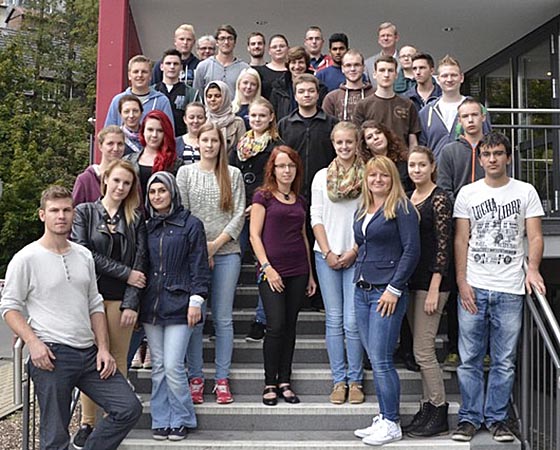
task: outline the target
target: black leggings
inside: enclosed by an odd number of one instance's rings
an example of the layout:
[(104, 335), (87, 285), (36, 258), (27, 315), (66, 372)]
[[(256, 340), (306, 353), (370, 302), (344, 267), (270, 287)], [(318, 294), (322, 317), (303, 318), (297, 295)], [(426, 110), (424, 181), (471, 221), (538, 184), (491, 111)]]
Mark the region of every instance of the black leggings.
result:
[(262, 299), (267, 321), (266, 331), (263, 348), (265, 375), (265, 385), (275, 385), (285, 383), (290, 383), (292, 363), (296, 337), (296, 326), (298, 315), (305, 297), (305, 292), (308, 280), (308, 275), (282, 278), (285, 287), (283, 292), (273, 292), (266, 280), (259, 284), (259, 292)]

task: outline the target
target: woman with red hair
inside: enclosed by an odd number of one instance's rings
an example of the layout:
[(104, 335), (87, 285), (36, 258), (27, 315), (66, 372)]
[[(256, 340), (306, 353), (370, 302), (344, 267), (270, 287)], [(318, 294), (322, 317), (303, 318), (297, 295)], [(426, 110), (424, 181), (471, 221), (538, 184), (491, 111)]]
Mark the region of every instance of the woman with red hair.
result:
[(263, 394), (263, 404), (270, 406), (276, 405), (279, 395), (288, 403), (299, 403), (299, 399), (291, 387), (291, 369), (296, 337), (296, 325), (298, 316), (305, 294), (311, 296), (315, 293), (316, 285), (311, 271), (309, 247), (305, 229), (307, 206), (300, 192), (302, 186), (303, 164), (297, 152), (285, 145), (279, 145), (274, 148), (266, 164), (264, 181), (262, 187), (256, 191), (253, 197), (250, 220), (250, 240), (259, 264), (259, 292), (263, 302), (267, 323), (267, 329), (263, 346), (265, 377), (265, 388)]
[(124, 159), (128, 160), (134, 165), (140, 180), (140, 184), (142, 192), (142, 198), (145, 199), (147, 182), (153, 173), (160, 171), (166, 171), (176, 175), (178, 168), (182, 165), (182, 161), (177, 158), (175, 138), (172, 124), (166, 114), (158, 110), (152, 110), (145, 117), (141, 125), (140, 132), (140, 142), (143, 147), (142, 151), (126, 155)]

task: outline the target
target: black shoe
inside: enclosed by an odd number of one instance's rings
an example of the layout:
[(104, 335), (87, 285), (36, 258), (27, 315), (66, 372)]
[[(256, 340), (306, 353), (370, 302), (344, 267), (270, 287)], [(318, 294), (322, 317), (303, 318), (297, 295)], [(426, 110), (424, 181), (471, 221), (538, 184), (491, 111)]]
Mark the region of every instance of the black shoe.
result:
[(429, 402), (424, 402), (421, 407), (419, 411), (415, 414), (410, 424), (402, 426), (402, 432), (410, 433), (419, 427), (424, 425), (428, 420), (433, 412), (434, 406)]
[(245, 339), (247, 341), (254, 342), (258, 342), (262, 340), (264, 338), (265, 334), (266, 326), (259, 322), (255, 321), (251, 324), (250, 329)]
[[(277, 387), (273, 386), (269, 386), (264, 388), (262, 401), (265, 406), (275, 406), (277, 405), (278, 397), (278, 391)], [(267, 394), (271, 393), (276, 393), (276, 396), (271, 398), (267, 398), (263, 397)]]
[(93, 427), (88, 424), (83, 424), (76, 433), (72, 441), (73, 446), (77, 449), (81, 449), (84, 447), (87, 440), (89, 436), (93, 431)]
[(182, 426), (178, 428), (172, 428), (169, 432), (168, 439), (171, 441), (178, 441), (182, 440), (186, 438), (188, 434), (188, 430), (186, 426)]
[(464, 421), (459, 423), (456, 429), (452, 434), (451, 437), (453, 440), (466, 442), (471, 441), (477, 432), (477, 430), (474, 425), (469, 422)]
[(155, 428), (157, 429), (152, 429), (152, 438), (155, 440), (167, 440), (170, 433), (170, 429), (168, 428)]
[(489, 431), (493, 434), (493, 439), (498, 442), (510, 442), (514, 441), (514, 434), (504, 422), (496, 422), (489, 427)]
[[(290, 385), (285, 385), (280, 387), (279, 388), (279, 392), (282, 397), (286, 403), (295, 404), (301, 403), (300, 402), (300, 401), (296, 394), (294, 393)], [(289, 396), (283, 394), (287, 391), (292, 391), (293, 395)]]
[(408, 433), (409, 436), (414, 437), (427, 437), (448, 434), (449, 430), (448, 419), (448, 402), (438, 407), (433, 406), (431, 403), (427, 402), (430, 406), (430, 414), (427, 421)]
[(404, 354), (402, 358), (406, 369), (415, 372), (420, 372), (420, 366), (417, 364), (413, 354), (414, 353), (408, 352)]

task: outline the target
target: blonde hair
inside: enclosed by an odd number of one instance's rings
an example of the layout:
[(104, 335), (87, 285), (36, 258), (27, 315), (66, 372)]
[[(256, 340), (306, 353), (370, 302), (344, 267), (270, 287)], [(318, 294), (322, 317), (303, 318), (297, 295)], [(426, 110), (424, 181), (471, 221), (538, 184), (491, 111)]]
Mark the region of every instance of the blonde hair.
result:
[(174, 34), (176, 35), (178, 32), (183, 31), (189, 32), (192, 33), (194, 39), (195, 37), (195, 31), (193, 26), (189, 24), (182, 24), (175, 30)]
[(268, 131), (272, 140), (277, 140), (280, 138), (278, 130), (277, 125), (276, 117), (273, 105), (266, 98), (262, 97), (258, 97), (251, 102), (249, 106), (249, 114), (252, 107), (255, 106), (262, 106), (266, 108), (271, 114), (273, 119), (268, 127)]
[(128, 71), (130, 72), (132, 68), (132, 65), (138, 63), (145, 63), (149, 65), (151, 71), (153, 64), (151, 60), (145, 56), (143, 55), (136, 55), (129, 60), (128, 65)]
[(121, 205), (124, 211), (127, 226), (130, 226), (134, 222), (138, 215), (137, 209), (140, 205), (139, 184), (138, 178), (134, 166), (128, 161), (119, 159), (111, 162), (101, 176), (101, 192), (102, 196), (106, 196), (107, 186), (105, 182), (115, 168), (121, 168), (127, 171), (133, 175), (133, 180), (127, 197), (122, 201)]
[(244, 68), (240, 73), (236, 81), (235, 95), (232, 101), (232, 111), (235, 115), (241, 108), (241, 103), (240, 84), (242, 79), (245, 75), (249, 75), (253, 77), (257, 84), (257, 89), (253, 101), (261, 97), (261, 90), (262, 84), (261, 79), (259, 73), (255, 69), (251, 68)]
[(455, 58), (453, 57), (448, 54), (438, 61), (438, 73), (441, 66), (456, 66), (462, 74), (462, 70), (459, 61)]
[(372, 171), (377, 170), (383, 173), (389, 174), (391, 178), (391, 186), (383, 206), (385, 219), (390, 220), (395, 219), (397, 209), (400, 205), (408, 215), (409, 211), (409, 203), (401, 183), (399, 173), (396, 166), (393, 161), (385, 156), (375, 156), (366, 163), (362, 185), (362, 202), (358, 216), (358, 220), (365, 217), (369, 209), (373, 204), (373, 196), (369, 190), (367, 182), (368, 176)]

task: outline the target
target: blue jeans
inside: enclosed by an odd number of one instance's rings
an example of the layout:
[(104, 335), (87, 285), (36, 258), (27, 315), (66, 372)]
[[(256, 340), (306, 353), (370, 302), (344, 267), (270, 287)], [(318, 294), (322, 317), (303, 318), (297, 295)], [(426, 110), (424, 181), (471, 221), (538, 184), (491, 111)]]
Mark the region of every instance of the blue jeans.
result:
[(379, 400), (380, 412), (387, 419), (395, 422), (399, 422), (400, 381), (393, 362), (393, 355), (400, 332), (401, 324), (407, 310), (408, 298), (408, 292), (404, 290), (392, 315), (383, 317), (376, 310), (379, 299), (385, 290), (386, 285), (374, 286), (372, 290), (368, 291), (356, 287), (354, 299), (355, 303), (355, 309), (360, 337), (372, 364), (376, 393)]
[(320, 253), (315, 252), (316, 269), (319, 283), (321, 288), (326, 315), (326, 343), (329, 360), (334, 383), (345, 382), (354, 382), (361, 383), (363, 378), (363, 348), (358, 331), (354, 303), (354, 291), (355, 287), (353, 282), (354, 266), (345, 269), (335, 270), (330, 268)]
[[(235, 296), (235, 290), (239, 276), (241, 264), (240, 253), (234, 253), (223, 255), (215, 255), (211, 281), (210, 304), (215, 332), (215, 361), (216, 369), (215, 380), (228, 379), (232, 359), (234, 334), (233, 327), (233, 304)], [(194, 329), (187, 351), (187, 357), (190, 380), (194, 377), (202, 377), (203, 353), (203, 323), (199, 323)]]
[[(507, 420), (508, 405), (515, 377), (515, 365), (517, 344), (521, 329), (524, 296), (474, 288), (477, 309), (477, 314), (470, 314), (458, 303), (459, 335), (459, 351), (462, 362), (457, 371), (462, 400), (459, 412), (459, 421), (468, 421), (478, 429), (482, 423), (488, 425)], [(484, 383), (483, 361), (489, 342), (491, 362), (485, 397)]]
[(40, 408), (40, 450), (67, 449), (69, 445), (68, 426), (71, 418), (70, 409), (72, 392), (75, 386), (98, 404), (108, 414), (97, 425), (87, 440), (84, 449), (89, 450), (103, 449), (108, 450), (116, 450), (121, 442), (136, 423), (142, 414), (142, 406), (120, 371), (105, 380), (100, 379), (96, 366), (97, 347), (93, 346), (86, 349), (77, 349), (61, 344), (47, 343), (56, 358), (53, 371), (42, 370), (29, 363), (29, 372), (33, 381)]
[(144, 327), (148, 340), (152, 362), (152, 388), (151, 403), (152, 429), (163, 428), (177, 428), (184, 426), (191, 428), (196, 428), (197, 422), (184, 364), (186, 351), (193, 329), (185, 324), (167, 325), (153, 325), (145, 323)]

